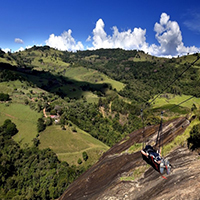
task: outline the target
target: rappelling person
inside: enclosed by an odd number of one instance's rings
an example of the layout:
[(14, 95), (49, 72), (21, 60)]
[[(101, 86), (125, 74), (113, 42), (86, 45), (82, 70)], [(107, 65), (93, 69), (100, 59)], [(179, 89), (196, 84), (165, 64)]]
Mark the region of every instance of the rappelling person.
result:
[(159, 165), (161, 162), (161, 158), (162, 160), (159, 150), (156, 151), (151, 145), (146, 145), (146, 147), (142, 150), (141, 151), (142, 154), (152, 161)]
[[(142, 151), (141, 149), (141, 153), (142, 155), (144, 160), (149, 164), (156, 170), (161, 174), (162, 174), (166, 171), (167, 174), (170, 174), (171, 169), (171, 165), (168, 160), (161, 157), (160, 152), (158, 149), (157, 151), (150, 145), (146, 145), (146, 146)], [(167, 178), (165, 177), (163, 176), (163, 178)]]

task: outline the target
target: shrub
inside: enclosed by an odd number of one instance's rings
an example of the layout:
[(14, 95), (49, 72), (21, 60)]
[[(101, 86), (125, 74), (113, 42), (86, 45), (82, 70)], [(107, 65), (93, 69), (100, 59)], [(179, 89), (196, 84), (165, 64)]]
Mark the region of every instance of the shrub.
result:
[(16, 134), (17, 132), (18, 134), (18, 129), (17, 129), (15, 124), (9, 119), (6, 119), (4, 122), (3, 127), (2, 125), (3, 130), (3, 134), (7, 136), (11, 136), (10, 137)]
[(46, 126), (48, 126), (52, 125), (52, 120), (49, 116), (46, 120)]
[(192, 150), (196, 150), (195, 149), (200, 147), (200, 124), (197, 124), (196, 126), (195, 124), (190, 132), (190, 137), (187, 139), (188, 147), (189, 148)]
[(82, 164), (82, 161), (80, 157), (77, 162), (79, 165)]
[(8, 101), (10, 98), (8, 94), (0, 93), (0, 101)]
[(45, 130), (46, 126), (44, 123), (44, 120), (41, 118), (39, 118), (37, 124), (37, 128), (38, 132), (40, 132), (44, 130)]
[(87, 161), (88, 157), (87, 153), (84, 151), (82, 154), (83, 160), (86, 161)]

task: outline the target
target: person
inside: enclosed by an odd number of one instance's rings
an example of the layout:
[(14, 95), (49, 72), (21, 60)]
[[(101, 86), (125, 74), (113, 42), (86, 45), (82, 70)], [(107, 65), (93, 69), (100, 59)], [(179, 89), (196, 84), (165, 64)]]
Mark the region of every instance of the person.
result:
[(157, 152), (156, 149), (155, 151), (151, 145), (146, 145), (146, 146), (142, 151), (141, 149), (141, 153), (149, 159), (153, 159), (153, 160), (156, 164), (160, 164), (161, 163), (161, 159), (160, 152)]

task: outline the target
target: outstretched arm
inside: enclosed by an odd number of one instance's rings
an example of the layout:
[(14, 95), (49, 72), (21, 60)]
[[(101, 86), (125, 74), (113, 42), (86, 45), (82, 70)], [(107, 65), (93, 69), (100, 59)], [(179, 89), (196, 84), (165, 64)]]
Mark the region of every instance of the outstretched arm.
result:
[(148, 158), (148, 156), (149, 154), (142, 150), (141, 149), (141, 153)]

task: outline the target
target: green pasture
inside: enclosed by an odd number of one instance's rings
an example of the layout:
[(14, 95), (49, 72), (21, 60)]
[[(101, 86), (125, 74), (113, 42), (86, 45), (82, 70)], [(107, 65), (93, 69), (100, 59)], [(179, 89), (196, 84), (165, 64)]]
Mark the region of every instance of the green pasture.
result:
[(0, 59), (0, 63), (5, 63), (13, 65), (17, 65), (15, 60), (14, 60), (11, 58), (6, 54), (5, 54), (3, 58), (1, 56)]
[(107, 83), (111, 84), (113, 88), (114, 88), (118, 91), (122, 90), (124, 86), (124, 84), (120, 82), (114, 80), (105, 75), (104, 74), (92, 69), (88, 69), (83, 67), (69, 67), (71, 68), (67, 68), (65, 74), (66, 77), (79, 81), (81, 81), (93, 83)]
[(99, 97), (93, 93), (88, 91), (84, 91), (82, 94), (84, 95), (88, 103), (97, 103), (99, 99)]
[(33, 98), (37, 98), (38, 94), (41, 93), (45, 93), (45, 91), (39, 88), (35, 87), (28, 86), (25, 82), (21, 82), (18, 80), (15, 81), (3, 82), (0, 83), (0, 92), (9, 94), (11, 99), (13, 103), (18, 103), (23, 104), (25, 99), (29, 98), (28, 97), (27, 94), (30, 94), (30, 90), (32, 92), (31, 97)]
[(55, 69), (55, 71), (59, 70), (64, 67), (67, 67), (71, 64), (63, 62), (60, 56), (63, 53), (54, 49), (49, 49), (49, 50), (44, 52), (39, 50), (34, 50), (30, 53), (31, 52), (27, 51), (20, 52), (24, 57), (29, 58), (32, 60), (31, 63), (31, 65), (36, 66), (37, 70), (42, 70)]
[(131, 60), (135, 62), (145, 62), (145, 61), (149, 62), (153, 62), (157, 60), (161, 61), (159, 62), (163, 62), (168, 59), (164, 58), (165, 57), (158, 57), (152, 56), (148, 54), (143, 54), (145, 53), (138, 51), (140, 52), (137, 52), (136, 56), (133, 58), (128, 60)]
[(104, 151), (108, 150), (108, 147), (104, 144), (98, 140), (94, 138), (85, 132), (76, 127), (77, 132), (73, 132), (71, 127), (66, 126), (66, 130), (62, 130), (60, 126), (58, 125), (53, 125), (51, 126), (46, 128), (40, 135), (39, 140), (40, 138), (40, 143), (39, 148), (42, 149), (46, 148), (50, 148), (58, 155), (59, 159), (63, 161), (67, 161), (69, 164), (73, 164), (77, 165), (77, 161), (80, 157), (82, 160), (82, 152), (86, 151), (89, 157), (89, 158), (86, 164), (87, 166), (93, 162), (97, 161), (100, 156)]
[(32, 139), (36, 137), (37, 133), (37, 121), (40, 116), (41, 118), (41, 114), (36, 112), (36, 111), (31, 110), (29, 106), (27, 106), (20, 104), (13, 103), (9, 104), (4, 103), (0, 103), (0, 124), (4, 124), (2, 123), (7, 119), (9, 119), (15, 123), (19, 132), (14, 136), (14, 140), (18, 142), (21, 141), (21, 145), (23, 146), (26, 143), (30, 145), (32, 145)]
[[(181, 61), (181, 64), (187, 63), (191, 63), (195, 61), (197, 58), (197, 56), (193, 54), (194, 55), (183, 56), (179, 58), (176, 59)], [(194, 64), (200, 64), (200, 60), (199, 60)]]
[[(200, 106), (200, 98), (195, 98), (195, 97), (181, 104), (180, 103), (188, 99), (193, 96), (187, 95), (179, 95), (167, 94), (166, 93), (167, 97), (164, 97), (164, 95), (162, 95), (155, 100), (152, 104), (153, 109), (154, 108), (161, 107), (167, 105), (169, 105), (170, 103), (171, 107), (172, 107), (176, 105), (190, 109), (193, 105), (194, 103), (199, 110)], [(150, 99), (149, 103), (151, 101)]]

